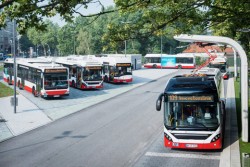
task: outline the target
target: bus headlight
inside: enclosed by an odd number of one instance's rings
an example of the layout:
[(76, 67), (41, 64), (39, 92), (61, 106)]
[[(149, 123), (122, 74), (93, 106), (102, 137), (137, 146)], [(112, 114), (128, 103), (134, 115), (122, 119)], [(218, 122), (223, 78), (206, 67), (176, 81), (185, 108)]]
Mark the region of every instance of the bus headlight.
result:
[(172, 141), (172, 138), (166, 133), (164, 133), (165, 137), (170, 141)]
[(214, 142), (218, 140), (220, 138), (221, 134), (217, 134), (212, 140), (212, 142)]

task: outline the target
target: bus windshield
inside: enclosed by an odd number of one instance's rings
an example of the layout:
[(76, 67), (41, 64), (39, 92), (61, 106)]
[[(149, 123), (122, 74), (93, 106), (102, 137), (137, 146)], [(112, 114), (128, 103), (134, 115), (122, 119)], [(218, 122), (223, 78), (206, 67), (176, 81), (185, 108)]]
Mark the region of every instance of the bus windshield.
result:
[(67, 73), (45, 73), (44, 76), (44, 88), (45, 90), (58, 89), (67, 89), (68, 87)]
[(90, 68), (86, 69), (83, 71), (83, 80), (86, 81), (93, 81), (102, 80), (101, 72), (101, 68), (97, 69), (88, 69)]
[[(115, 75), (113, 76), (118, 77), (126, 75), (132, 75), (131, 65), (130, 67), (122, 66), (123, 67), (119, 67), (113, 68), (113, 70), (115, 74)], [(112, 73), (112, 68), (111, 71)]]
[(212, 130), (217, 129), (220, 123), (220, 112), (217, 103), (210, 103), (212, 102), (202, 103), (201, 102), (197, 103), (175, 102), (167, 102), (166, 104), (165, 102), (164, 122), (167, 129), (188, 129), (193, 130), (197, 129)]

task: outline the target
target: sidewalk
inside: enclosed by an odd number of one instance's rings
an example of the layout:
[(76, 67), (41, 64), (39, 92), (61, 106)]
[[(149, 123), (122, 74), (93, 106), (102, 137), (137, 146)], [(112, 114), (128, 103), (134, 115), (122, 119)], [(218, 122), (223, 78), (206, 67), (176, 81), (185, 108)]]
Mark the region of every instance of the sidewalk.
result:
[(240, 155), (239, 148), (238, 129), (237, 122), (236, 108), (235, 95), (235, 90), (231, 88), (234, 88), (234, 80), (235, 79), (231, 78), (228, 81), (227, 89), (226, 112), (226, 120), (225, 131), (224, 148), (222, 153), (221, 154), (220, 167), (241, 167)]
[(17, 108), (16, 113), (14, 113), (14, 108), (15, 107), (11, 106), (10, 101), (11, 97), (7, 97), (1, 98), (0, 103), (0, 118), (1, 116), (2, 120), (0, 123), (0, 141), (2, 141), (14, 136), (21, 134), (49, 123), (51, 121), (36, 105), (31, 102), (26, 98), (22, 95), (20, 93), (17, 97), (19, 102)]

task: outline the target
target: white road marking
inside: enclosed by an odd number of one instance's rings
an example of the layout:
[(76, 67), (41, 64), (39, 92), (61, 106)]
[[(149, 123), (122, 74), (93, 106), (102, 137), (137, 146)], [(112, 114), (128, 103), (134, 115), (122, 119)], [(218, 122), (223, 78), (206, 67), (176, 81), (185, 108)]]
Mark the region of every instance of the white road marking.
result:
[(220, 156), (216, 156), (209, 154), (205, 155), (199, 154), (188, 154), (172, 153), (162, 153), (152, 152), (148, 152), (144, 155), (148, 156), (159, 157), (164, 157), (179, 158), (191, 158), (195, 159), (193, 158), (198, 159), (208, 159), (219, 160), (220, 158)]

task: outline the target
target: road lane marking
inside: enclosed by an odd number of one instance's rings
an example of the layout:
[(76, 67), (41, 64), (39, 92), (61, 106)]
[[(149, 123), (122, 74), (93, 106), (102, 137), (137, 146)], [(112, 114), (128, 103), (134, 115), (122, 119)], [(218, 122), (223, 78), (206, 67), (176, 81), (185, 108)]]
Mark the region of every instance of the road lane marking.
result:
[(210, 154), (206, 155), (198, 154), (188, 154), (172, 153), (162, 153), (152, 152), (148, 152), (144, 155), (148, 156), (157, 157), (162, 157), (177, 158), (186, 158), (201, 159), (206, 159), (211, 160), (211, 159), (215, 160), (219, 160), (220, 158), (220, 156), (215, 156)]

